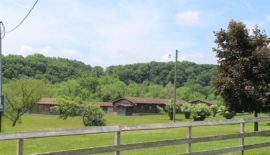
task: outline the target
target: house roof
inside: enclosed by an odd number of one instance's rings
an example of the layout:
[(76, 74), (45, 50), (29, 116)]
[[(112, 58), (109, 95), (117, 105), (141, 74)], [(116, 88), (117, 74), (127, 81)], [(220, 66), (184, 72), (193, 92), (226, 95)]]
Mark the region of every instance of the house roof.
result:
[[(160, 105), (164, 104), (165, 105), (167, 103), (168, 99), (159, 99), (149, 98), (133, 97), (123, 97), (125, 98), (121, 98), (115, 101), (112, 102), (114, 103), (121, 100), (125, 99), (135, 104), (155, 104)], [(187, 101), (182, 100), (178, 100), (178, 103), (181, 104), (185, 103)]]
[(82, 103), (87, 104), (96, 104), (102, 107), (112, 107), (112, 105), (113, 107), (112, 102), (102, 102), (88, 101), (82, 101)]
[(216, 104), (218, 102), (215, 100), (194, 100), (190, 101), (191, 105), (193, 103), (204, 103), (210, 105)]
[[(60, 104), (56, 102), (55, 99), (51, 98), (41, 98), (37, 103), (37, 104), (42, 105), (57, 105)], [(87, 101), (82, 101), (82, 103), (89, 104), (89, 103), (94, 104), (94, 103), (102, 107), (110, 107), (114, 106), (112, 104), (112, 102), (103, 102)]]
[(57, 105), (60, 103), (58, 103), (52, 98), (41, 98), (37, 103), (37, 104), (44, 105)]

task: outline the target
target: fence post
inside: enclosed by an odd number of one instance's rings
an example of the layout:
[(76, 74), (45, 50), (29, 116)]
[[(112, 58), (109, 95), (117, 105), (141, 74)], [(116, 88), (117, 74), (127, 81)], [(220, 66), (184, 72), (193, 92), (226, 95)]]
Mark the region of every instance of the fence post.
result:
[(16, 155), (23, 155), (23, 139), (18, 139), (17, 142)]
[[(187, 139), (190, 139), (192, 135), (192, 126), (188, 126), (186, 136)], [(191, 153), (191, 141), (189, 141), (186, 145), (186, 153)]]
[[(120, 131), (116, 131), (115, 134), (115, 145), (120, 145), (120, 134), (121, 136)], [(116, 155), (120, 155), (120, 151), (115, 151), (114, 155), (115, 154)]]
[[(241, 135), (240, 142), (240, 146), (242, 146), (241, 155), (244, 155), (244, 138), (246, 137), (242, 136)], [(243, 123), (240, 123), (240, 133), (245, 133), (245, 122), (241, 122)]]

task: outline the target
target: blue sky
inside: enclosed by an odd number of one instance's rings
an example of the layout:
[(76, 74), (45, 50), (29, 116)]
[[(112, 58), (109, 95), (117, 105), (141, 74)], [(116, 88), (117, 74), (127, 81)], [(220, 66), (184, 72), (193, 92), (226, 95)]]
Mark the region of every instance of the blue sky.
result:
[[(225, 0), (135, 0), (43, 0), (39, 0), (39, 2), (31, 14), (27, 19), (17, 30), (7, 34), (3, 41), (3, 55), (14, 54), (27, 55), (35, 53), (41, 53), (47, 56), (56, 57), (62, 57), (81, 61), (92, 66), (101, 66), (105, 67), (110, 65), (127, 64), (155, 61), (172, 61), (168, 58), (168, 54), (174, 54), (176, 49), (180, 50), (179, 59), (191, 61), (202, 64), (216, 64), (216, 59), (215, 54), (211, 48), (215, 47), (213, 31), (217, 31), (221, 28), (226, 28), (231, 19), (244, 22), (248, 28), (252, 28), (256, 23), (262, 29), (269, 33), (270, 15), (269, 7), (270, 1), (266, 0)], [(33, 4), (35, 0), (0, 0), (0, 20), (4, 22), (7, 30), (13, 28), (24, 16), (29, 9)]]

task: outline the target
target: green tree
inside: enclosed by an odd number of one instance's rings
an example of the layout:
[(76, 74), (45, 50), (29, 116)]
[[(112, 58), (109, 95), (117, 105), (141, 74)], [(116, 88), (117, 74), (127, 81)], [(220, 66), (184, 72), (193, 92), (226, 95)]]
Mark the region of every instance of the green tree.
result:
[(62, 98), (58, 98), (57, 100), (60, 104), (55, 107), (55, 109), (60, 111), (60, 118), (65, 120), (66, 119), (70, 117), (80, 116), (82, 117), (82, 121), (85, 126), (101, 126), (105, 125), (104, 115), (104, 111), (101, 108), (101, 107), (95, 104), (80, 104), (80, 101), (73, 100), (69, 98), (65, 97), (60, 97)]
[(22, 79), (13, 80), (4, 85), (3, 90), (6, 101), (7, 107), (5, 113), (5, 117), (7, 117), (12, 122), (12, 126), (15, 126), (18, 121), (20, 121), (21, 117), (22, 116), (33, 107), (36, 102), (42, 97), (46, 97), (48, 93), (48, 82), (47, 82), (43, 80), (37, 80), (29, 78), (20, 78)]
[(110, 101), (121, 98), (125, 94), (126, 84), (118, 79), (119, 78), (114, 78), (107, 76), (103, 76), (105, 77), (102, 77), (98, 80), (99, 84), (97, 87), (96, 94), (99, 99), (103, 101)]
[[(255, 117), (257, 117), (263, 106), (268, 103), (269, 105), (269, 92), (270, 88), (269, 83), (270, 76), (269, 75), (269, 51), (267, 48), (269, 41), (269, 37), (256, 26), (251, 33), (242, 22), (231, 21), (228, 26), (227, 30), (222, 29), (215, 33), (216, 38), (215, 41), (218, 47), (212, 49), (216, 52), (218, 60), (218, 72), (214, 79), (213, 85), (214, 85), (216, 92), (222, 96), (227, 107), (229, 107), (229, 111), (244, 111), (253, 112)], [(258, 132), (258, 123), (254, 123), (254, 130)]]

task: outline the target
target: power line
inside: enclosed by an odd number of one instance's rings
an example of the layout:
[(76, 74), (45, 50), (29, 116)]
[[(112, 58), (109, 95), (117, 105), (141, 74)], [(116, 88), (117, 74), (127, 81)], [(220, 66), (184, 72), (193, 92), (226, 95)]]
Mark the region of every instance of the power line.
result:
[(6, 33), (9, 33), (17, 29), (26, 19), (34, 8), (38, 2), (40, 0), (36, 0), (36, 1), (26, 15), (19, 23), (19, 24), (12, 29), (8, 31), (4, 31), (4, 35)]

